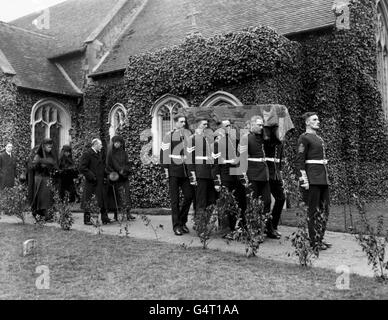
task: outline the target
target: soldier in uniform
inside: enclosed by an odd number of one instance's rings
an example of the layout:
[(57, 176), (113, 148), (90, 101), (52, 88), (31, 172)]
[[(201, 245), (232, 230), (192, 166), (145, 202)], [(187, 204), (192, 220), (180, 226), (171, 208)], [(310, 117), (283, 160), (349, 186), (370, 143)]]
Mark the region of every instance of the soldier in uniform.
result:
[(283, 186), (283, 182), (281, 168), (282, 170), (283, 150), (283, 143), (277, 139), (275, 133), (276, 127), (271, 127), (265, 129), (268, 130), (268, 138), (264, 144), (264, 149), (266, 157), (266, 161), (269, 171), (269, 181), (270, 189), (271, 193), (275, 200), (271, 215), (272, 217), (272, 224), (275, 235), (282, 236), (278, 230), (278, 226), (280, 218), (285, 201), (285, 195)]
[[(188, 218), (188, 214), (194, 195), (194, 190), (190, 183), (188, 172), (185, 162), (185, 153), (187, 141), (190, 137), (190, 131), (185, 128), (186, 120), (185, 116), (181, 114), (174, 115), (174, 130), (167, 133), (163, 140), (160, 153), (161, 161), (160, 161), (164, 169), (166, 177), (169, 181), (169, 188), (172, 213), (172, 222), (174, 234), (179, 236), (190, 231), (186, 225)], [(179, 206), (179, 190), (181, 190), (184, 198), (181, 209)]]
[(197, 128), (194, 135), (191, 136), (187, 150), (190, 157), (190, 163), (189, 167), (191, 184), (196, 186), (196, 214), (202, 214), (208, 206), (215, 203), (217, 198), (216, 187), (214, 181), (213, 162), (212, 153), (214, 140), (204, 133), (208, 125), (208, 120), (205, 118), (197, 118), (196, 122)]
[[(238, 147), (239, 139), (237, 131), (231, 127), (231, 120), (224, 120), (221, 124), (221, 128), (215, 134), (219, 134), (214, 144), (214, 151), (213, 155), (214, 161), (214, 174), (221, 183), (221, 185), (226, 187), (228, 191), (233, 192), (239, 207), (241, 210), (241, 215), (243, 216), (246, 209), (246, 193), (245, 188), (242, 182), (242, 173), (239, 169), (239, 158)], [(228, 220), (229, 227), (232, 232), (235, 228), (237, 217), (233, 216), (229, 216)]]
[[(306, 132), (299, 137), (298, 144), (298, 150), (296, 164), (302, 189), (303, 199), (308, 208), (308, 215), (309, 219), (308, 224), (309, 234), (311, 246), (320, 250), (325, 250), (332, 245), (323, 239), (324, 233), (326, 228), (326, 224), (329, 212), (329, 182), (327, 168), (327, 161), (325, 153), (325, 145), (323, 140), (317, 133), (320, 123), (317, 113), (313, 112), (308, 112), (303, 115), (306, 126)], [(323, 214), (323, 229), (321, 234), (317, 234), (316, 225), (316, 221), (319, 214)]]
[[(263, 128), (264, 124), (263, 118), (260, 116), (253, 116), (251, 119), (251, 124), (250, 133), (246, 136), (243, 135), (240, 148), (241, 158), (241, 166), (243, 167), (247, 156), (247, 162), (248, 162), (246, 175), (253, 190), (253, 197), (256, 198), (261, 197), (264, 204), (264, 214), (270, 213), (271, 201), (269, 179), (269, 172), (265, 157)], [(266, 228), (267, 236), (274, 239), (280, 239), (280, 236), (274, 232), (271, 218), (267, 222)]]

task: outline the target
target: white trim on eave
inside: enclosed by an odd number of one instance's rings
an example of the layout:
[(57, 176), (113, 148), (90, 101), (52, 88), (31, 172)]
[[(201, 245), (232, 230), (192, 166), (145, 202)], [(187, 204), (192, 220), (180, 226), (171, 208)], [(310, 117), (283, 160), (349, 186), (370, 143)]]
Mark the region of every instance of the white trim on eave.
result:
[(82, 94), (84, 93), (79, 88), (73, 81), (62, 66), (58, 62), (54, 62), (55, 65), (67, 81), (77, 93)]
[(119, 0), (119, 2), (114, 6), (103, 20), (101, 24), (99, 24), (97, 28), (92, 31), (92, 32), (87, 38), (84, 42), (86, 43), (93, 42), (97, 37), (110, 22), (113, 18), (121, 9), (127, 2), (129, 0)]
[[(129, 28), (134, 22), (138, 16), (143, 10), (146, 5), (147, 5), (148, 1), (149, 0), (144, 0), (140, 7), (136, 10), (136, 12), (131, 18), (128, 23), (122, 31), (117, 38), (117, 40), (115, 41), (115, 45), (120, 40)], [(95, 71), (99, 70), (98, 69), (109, 55), (110, 55), (112, 48), (113, 50), (114, 44), (111, 49), (106, 52), (95, 67), (92, 70), (92, 75)]]
[(9, 75), (16, 75), (16, 72), (12, 66), (9, 62), (5, 55), (0, 48), (0, 68), (3, 73)]

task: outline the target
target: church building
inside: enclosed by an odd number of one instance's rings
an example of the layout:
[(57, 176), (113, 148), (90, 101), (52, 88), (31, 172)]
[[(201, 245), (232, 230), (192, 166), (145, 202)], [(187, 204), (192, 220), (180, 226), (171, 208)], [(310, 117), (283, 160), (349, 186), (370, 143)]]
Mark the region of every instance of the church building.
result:
[[(334, 199), (342, 202), (339, 176), (344, 172), (356, 179), (362, 179), (342, 163), (345, 158), (360, 164), (371, 149), (366, 139), (371, 135), (360, 126), (376, 125), (377, 139), (372, 143), (378, 147), (386, 138), (388, 118), (388, 0), (115, 0), (68, 0), (42, 11), (6, 23), (0, 21), (0, 148), (12, 140), (21, 167), (31, 149), (46, 137), (53, 138), (59, 148), (70, 143), (79, 155), (90, 138), (98, 136), (106, 143), (116, 133), (124, 134), (136, 174), (131, 182), (137, 207), (166, 206), (168, 195), (153, 195), (154, 188), (166, 188), (154, 180), (159, 174), (153, 157), (157, 155), (163, 135), (172, 128), (172, 117), (179, 108), (202, 107), (220, 105), (240, 106), (245, 104), (278, 103), (286, 105), (295, 121), (298, 134), (302, 129), (302, 122), (297, 119), (303, 111), (314, 110), (322, 113), (322, 121), (326, 122), (327, 140), (331, 148), (328, 155), (333, 157)], [(171, 63), (171, 70), (161, 72), (160, 79), (154, 78), (155, 90), (148, 84), (145, 91), (141, 85), (148, 83), (147, 74), (139, 76), (140, 63), (149, 66), (153, 61), (155, 68), (149, 74), (155, 77), (155, 69), (161, 66), (152, 59), (167, 59), (174, 50), (182, 51), (192, 43), (194, 52), (205, 40), (208, 47), (219, 41), (227, 48), (227, 39), (246, 41), (244, 49), (251, 45), (257, 57), (275, 57), (276, 65), (250, 72), (242, 71), (245, 78), (209, 76), (208, 91), (201, 85), (197, 88), (183, 88), (174, 84), (158, 83), (176, 79), (185, 79), (197, 71), (194, 65), (190, 71)], [(255, 46), (255, 36), (262, 41), (268, 37), (268, 53), (263, 46)], [(354, 135), (348, 135), (350, 123), (358, 128)], [(357, 120), (349, 113), (352, 107), (358, 110)], [(357, 142), (357, 150), (347, 147), (354, 144), (352, 139)], [(141, 93), (151, 92), (143, 99)], [(227, 55), (228, 63), (234, 58)], [(183, 62), (185, 54), (180, 52)], [(252, 35), (251, 40), (243, 40)]]

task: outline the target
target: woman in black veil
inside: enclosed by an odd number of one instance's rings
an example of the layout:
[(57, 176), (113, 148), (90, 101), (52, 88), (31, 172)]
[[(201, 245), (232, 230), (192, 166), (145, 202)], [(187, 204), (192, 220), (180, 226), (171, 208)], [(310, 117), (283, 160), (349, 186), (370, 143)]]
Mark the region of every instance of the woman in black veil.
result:
[(53, 139), (45, 138), (39, 146), (32, 162), (32, 169), (34, 170), (33, 197), (31, 206), (34, 218), (38, 215), (42, 216), (48, 222), (52, 221), (49, 211), (53, 204), (53, 185), (50, 185), (50, 180), (58, 171), (58, 164)]
[(70, 203), (73, 203), (79, 198), (77, 194), (74, 181), (78, 176), (78, 171), (72, 156), (72, 150), (70, 145), (64, 145), (61, 151), (59, 161), (59, 194), (61, 199), (65, 199), (66, 193), (68, 193), (69, 199), (68, 199)]

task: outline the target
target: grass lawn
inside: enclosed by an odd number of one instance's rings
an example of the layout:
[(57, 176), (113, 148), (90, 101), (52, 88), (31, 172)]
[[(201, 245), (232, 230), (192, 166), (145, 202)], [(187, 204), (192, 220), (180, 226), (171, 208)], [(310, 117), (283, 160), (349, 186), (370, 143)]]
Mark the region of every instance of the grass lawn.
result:
[[(152, 241), (105, 235), (95, 235), (74, 231), (66, 232), (56, 228), (16, 224), (0, 224), (0, 299), (388, 299), (388, 284), (384, 285), (372, 279), (353, 275), (350, 278), (350, 290), (338, 290), (335, 285), (338, 274), (320, 268), (304, 269), (295, 264), (279, 263), (259, 258), (248, 259), (240, 255), (196, 248), (188, 248)], [(36, 266), (47, 265), (50, 271), (50, 290), (38, 290), (34, 284), (39, 275), (35, 272)], [(33, 256), (21, 257), (22, 242), (32, 237), (38, 241), (38, 250)]]

